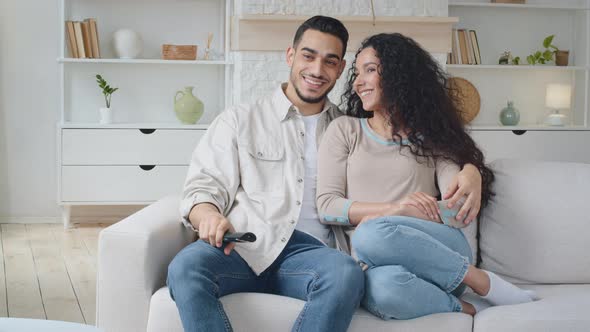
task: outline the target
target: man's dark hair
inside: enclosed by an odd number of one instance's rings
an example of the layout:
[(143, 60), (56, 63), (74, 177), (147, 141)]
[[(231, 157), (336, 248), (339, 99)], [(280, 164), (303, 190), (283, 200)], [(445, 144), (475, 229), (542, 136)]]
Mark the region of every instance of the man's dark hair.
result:
[(305, 31), (309, 29), (316, 30), (321, 32), (330, 34), (340, 39), (343, 45), (343, 56), (346, 51), (349, 35), (347, 30), (341, 21), (331, 17), (323, 16), (314, 16), (305, 21), (297, 30), (294, 37), (293, 43), (293, 47), (296, 48), (302, 37)]

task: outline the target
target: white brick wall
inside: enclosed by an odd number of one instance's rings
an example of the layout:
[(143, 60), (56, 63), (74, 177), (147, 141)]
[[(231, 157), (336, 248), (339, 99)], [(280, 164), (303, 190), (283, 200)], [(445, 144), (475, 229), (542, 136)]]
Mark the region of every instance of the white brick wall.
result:
[[(233, 52), (234, 61), (233, 86), (234, 103), (251, 101), (272, 92), (280, 83), (288, 80), (289, 70), (285, 60), (285, 52), (268, 51), (264, 52), (249, 52)], [(234, 7), (235, 14), (274, 14), (297, 15), (358, 16), (371, 16), (370, 0), (237, 0)], [(373, 0), (376, 16), (448, 16), (448, 0)], [(348, 65), (329, 98), (338, 105), (340, 101), (340, 96), (347, 77)], [(446, 54), (433, 54), (443, 65), (446, 61)], [(346, 57), (349, 66), (354, 57), (354, 52), (347, 52)]]

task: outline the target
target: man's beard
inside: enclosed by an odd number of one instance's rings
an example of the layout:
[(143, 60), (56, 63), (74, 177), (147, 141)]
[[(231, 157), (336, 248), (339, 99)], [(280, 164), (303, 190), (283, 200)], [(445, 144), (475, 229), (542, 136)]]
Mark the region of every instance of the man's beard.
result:
[(298, 87), (295, 83), (295, 80), (291, 79), (291, 81), (294, 87), (296, 93), (299, 98), (304, 102), (310, 104), (314, 104), (323, 102), (328, 94), (330, 93), (334, 86), (329, 87), (326, 92), (322, 95), (318, 97), (313, 98), (305, 97), (301, 92)]

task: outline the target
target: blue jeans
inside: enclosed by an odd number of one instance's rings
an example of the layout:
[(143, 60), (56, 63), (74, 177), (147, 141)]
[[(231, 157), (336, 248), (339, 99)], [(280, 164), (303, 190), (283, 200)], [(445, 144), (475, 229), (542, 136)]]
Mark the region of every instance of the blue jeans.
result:
[[(214, 247), (200, 240), (189, 245), (179, 252), (168, 267), (167, 285), (179, 311), (181, 320), (185, 331), (233, 331), (219, 298), (225, 295), (241, 292), (255, 292), (275, 294), (300, 299), (306, 302), (291, 331), (346, 331), (351, 321), (353, 314), (359, 305), (364, 293), (364, 275), (358, 264), (350, 257), (334, 249), (330, 248), (311, 236), (299, 231), (295, 231), (282, 252), (269, 268), (257, 276), (237, 252), (233, 251), (228, 257), (223, 253), (223, 249)], [(261, 321), (265, 319), (263, 311)]]
[(457, 297), (463, 293), (465, 286), (461, 283), (472, 260), (470, 247), (461, 230), (437, 223), (409, 217), (390, 216), (370, 220), (358, 226), (351, 239), (352, 247), (359, 260), (368, 265), (365, 275), (366, 288), (362, 304), (370, 312), (383, 319), (410, 319), (434, 313), (449, 312), (461, 312), (462, 306)]

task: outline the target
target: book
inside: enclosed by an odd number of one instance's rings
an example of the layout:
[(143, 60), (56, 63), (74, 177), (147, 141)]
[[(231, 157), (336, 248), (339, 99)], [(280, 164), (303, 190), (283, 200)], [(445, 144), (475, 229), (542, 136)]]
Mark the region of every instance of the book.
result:
[(87, 58), (94, 58), (94, 57), (91, 46), (90, 29), (89, 22), (86, 20), (81, 22), (82, 34), (83, 38), (83, 42), (85, 53)]
[(478, 42), (476, 32), (475, 30), (470, 30), (470, 36), (471, 42), (474, 52), (476, 63), (477, 64), (479, 65), (482, 64), (481, 60), (481, 56)]
[(84, 41), (82, 31), (81, 22), (77, 21), (76, 21), (74, 22), (73, 23), (74, 29), (76, 42), (79, 58), (87, 58), (84, 47)]
[(456, 29), (454, 29), (452, 30), (453, 34), (453, 41), (455, 49), (454, 52), (454, 63), (457, 64), (462, 64), (460, 51), (459, 40), (458, 30)]
[(466, 40), (467, 50), (468, 62), (470, 65), (474, 65), (475, 63), (475, 58), (472, 45), (471, 43), (471, 39), (469, 34), (469, 30), (464, 30)]
[(98, 35), (97, 24), (95, 19), (94, 18), (90, 18), (86, 20), (89, 22), (90, 30), (90, 42), (93, 55), (94, 58), (100, 58), (100, 51)]
[(469, 61), (467, 51), (467, 43), (465, 31), (464, 29), (459, 29), (458, 32), (458, 38), (460, 50), (461, 63), (464, 64), (469, 64)]
[(65, 23), (66, 27), (65, 29), (67, 42), (69, 51), (70, 57), (75, 58), (79, 58), (76, 42), (75, 34), (74, 29), (74, 25), (72, 21), (66, 21)]

